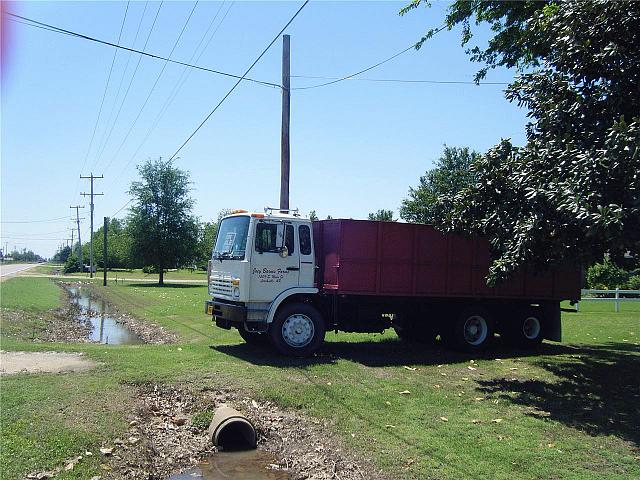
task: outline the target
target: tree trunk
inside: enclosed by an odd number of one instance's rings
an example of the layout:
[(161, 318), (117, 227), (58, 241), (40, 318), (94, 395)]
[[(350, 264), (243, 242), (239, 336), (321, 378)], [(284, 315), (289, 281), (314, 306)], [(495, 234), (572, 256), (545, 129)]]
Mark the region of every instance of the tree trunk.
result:
[(159, 285), (164, 285), (164, 277), (163, 279), (164, 272), (162, 266), (160, 266), (159, 269)]

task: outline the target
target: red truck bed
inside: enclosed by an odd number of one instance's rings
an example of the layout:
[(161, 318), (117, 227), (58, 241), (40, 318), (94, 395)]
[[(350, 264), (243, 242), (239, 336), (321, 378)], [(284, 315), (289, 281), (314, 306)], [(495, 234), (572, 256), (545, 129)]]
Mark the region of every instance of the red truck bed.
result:
[(485, 279), (490, 263), (489, 243), (481, 238), (469, 238), (439, 232), (429, 225), (361, 220), (323, 220), (313, 222), (314, 240), (318, 264), (316, 281), (318, 288), (338, 294), (383, 295), (435, 297), (518, 298), (545, 300), (579, 300), (582, 274), (576, 270), (562, 269), (544, 275), (522, 274), (494, 288), (487, 287)]

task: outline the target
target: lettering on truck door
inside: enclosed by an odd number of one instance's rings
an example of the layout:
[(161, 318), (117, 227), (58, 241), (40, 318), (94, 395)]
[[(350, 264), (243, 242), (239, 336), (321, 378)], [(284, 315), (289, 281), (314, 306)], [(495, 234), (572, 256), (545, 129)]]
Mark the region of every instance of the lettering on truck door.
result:
[[(251, 266), (251, 298), (253, 302), (271, 302), (283, 291), (293, 287), (297, 287), (299, 282), (300, 264), (299, 248), (296, 248), (296, 233), (292, 224), (279, 221), (260, 221), (256, 225)], [(289, 254), (282, 256), (282, 250), (284, 246)]]

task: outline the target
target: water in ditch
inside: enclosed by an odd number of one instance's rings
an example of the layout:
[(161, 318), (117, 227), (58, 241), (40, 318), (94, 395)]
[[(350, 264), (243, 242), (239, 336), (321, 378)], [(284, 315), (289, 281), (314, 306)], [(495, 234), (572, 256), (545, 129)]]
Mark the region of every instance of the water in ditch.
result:
[(93, 297), (89, 289), (76, 286), (67, 287), (71, 301), (80, 307), (80, 319), (89, 321), (93, 327), (88, 337), (93, 341), (105, 344), (142, 344), (143, 340), (121, 323), (117, 322), (115, 318), (110, 315), (109, 305), (101, 299)]
[(275, 459), (268, 453), (260, 450), (246, 450), (248, 451), (221, 452), (211, 456), (197, 466), (179, 474), (172, 475), (168, 480), (187, 480), (198, 478), (209, 480), (225, 480), (229, 479), (240, 480), (291, 480), (290, 476), (286, 471), (274, 469), (270, 466), (275, 463)]

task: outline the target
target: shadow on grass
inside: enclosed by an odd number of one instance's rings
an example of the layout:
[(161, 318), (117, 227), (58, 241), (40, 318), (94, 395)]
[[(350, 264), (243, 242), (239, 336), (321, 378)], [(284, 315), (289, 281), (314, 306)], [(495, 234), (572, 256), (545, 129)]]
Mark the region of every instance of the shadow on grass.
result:
[(410, 365), (428, 365), (467, 362), (471, 359), (517, 358), (534, 357), (533, 364), (550, 372), (556, 376), (555, 380), (499, 378), (478, 381), (478, 391), (529, 409), (526, 415), (549, 418), (592, 435), (612, 435), (640, 445), (640, 381), (640, 350), (637, 346), (621, 343), (612, 343), (601, 345), (563, 345), (545, 342), (536, 350), (514, 350), (497, 344), (493, 350), (482, 355), (453, 352), (436, 345), (429, 347), (409, 345), (397, 340), (392, 339), (378, 342), (327, 342), (319, 354), (308, 359), (282, 357), (266, 347), (260, 348), (244, 344), (209, 347), (256, 365), (302, 368), (318, 364), (331, 364), (341, 359), (349, 360), (371, 367), (380, 367)]
[(370, 367), (382, 367), (412, 365), (421, 365), (425, 366), (442, 364), (466, 362), (472, 359), (519, 358), (531, 356), (573, 354), (577, 352), (575, 348), (557, 344), (545, 343), (535, 350), (520, 350), (503, 347), (498, 343), (489, 351), (482, 353), (466, 353), (453, 351), (442, 346), (437, 342), (433, 345), (409, 344), (396, 339), (388, 339), (381, 341), (344, 342), (326, 342), (320, 352), (309, 358), (290, 358), (275, 353), (272, 349), (252, 346), (245, 344), (211, 346), (211, 348), (253, 364), (284, 367), (291, 366), (295, 367), (334, 363), (339, 360), (349, 360)]
[(620, 343), (578, 347), (571, 358), (549, 361), (542, 359), (534, 363), (559, 377), (556, 381), (503, 379), (479, 380), (480, 391), (521, 406), (530, 407), (529, 416), (543, 416), (594, 435), (613, 435), (640, 445), (640, 354), (638, 347)]
[(204, 286), (201, 284), (173, 283), (171, 283), (171, 280), (167, 280), (162, 286), (156, 282), (152, 283), (128, 283), (126, 286), (131, 288), (132, 287), (160, 288), (201, 288)]

